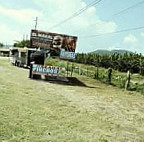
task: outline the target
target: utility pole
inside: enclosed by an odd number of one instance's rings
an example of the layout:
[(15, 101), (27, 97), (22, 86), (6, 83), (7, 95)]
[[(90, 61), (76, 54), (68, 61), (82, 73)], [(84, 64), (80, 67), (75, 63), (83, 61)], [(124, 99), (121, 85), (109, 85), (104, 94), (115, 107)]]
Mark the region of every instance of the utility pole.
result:
[(36, 17), (35, 21), (34, 19), (35, 23), (35, 31), (37, 29), (38, 17)]
[(28, 34), (26, 34), (26, 40), (28, 40)]
[(23, 34), (23, 42), (25, 39), (25, 34)]

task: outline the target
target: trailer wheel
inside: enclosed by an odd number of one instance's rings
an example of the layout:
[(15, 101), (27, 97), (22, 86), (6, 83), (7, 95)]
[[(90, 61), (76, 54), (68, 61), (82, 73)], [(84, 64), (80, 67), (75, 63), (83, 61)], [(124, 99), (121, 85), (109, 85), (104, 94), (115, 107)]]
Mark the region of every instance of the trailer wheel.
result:
[(20, 62), (17, 62), (17, 66), (20, 67)]
[(14, 64), (16, 67), (17, 65), (17, 59)]

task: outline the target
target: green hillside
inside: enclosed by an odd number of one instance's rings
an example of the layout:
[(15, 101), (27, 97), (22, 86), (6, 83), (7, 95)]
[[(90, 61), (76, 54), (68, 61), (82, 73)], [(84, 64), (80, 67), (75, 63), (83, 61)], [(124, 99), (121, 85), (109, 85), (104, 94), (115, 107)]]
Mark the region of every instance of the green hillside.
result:
[(125, 50), (97, 50), (92, 52), (90, 53), (92, 53), (104, 55), (107, 54), (107, 55), (111, 55), (115, 53), (121, 54), (128, 53), (133, 53), (131, 51)]

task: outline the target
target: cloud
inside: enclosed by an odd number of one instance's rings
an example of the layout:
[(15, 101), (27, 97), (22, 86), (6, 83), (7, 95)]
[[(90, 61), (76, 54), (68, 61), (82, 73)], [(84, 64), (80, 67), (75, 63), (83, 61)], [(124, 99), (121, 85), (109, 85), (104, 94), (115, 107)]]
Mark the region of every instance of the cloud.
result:
[(124, 42), (127, 43), (136, 43), (138, 40), (134, 35), (130, 34), (124, 38)]
[(118, 27), (117, 24), (111, 21), (107, 22), (100, 20), (98, 20), (95, 27), (96, 27), (96, 28), (99, 33), (103, 33), (112, 32), (116, 31), (117, 27)]
[(0, 24), (0, 32), (1, 30), (0, 38), (0, 42), (4, 43), (5, 44), (9, 41), (11, 41), (7, 44), (13, 44), (14, 40), (21, 40), (22, 39), (22, 35), (18, 32), (13, 30), (14, 29), (10, 29), (8, 25), (4, 24)]
[[(91, 6), (84, 12), (70, 20), (61, 25), (57, 26), (56, 28), (52, 29), (52, 31), (59, 32), (59, 31), (67, 33), (73, 33), (80, 34), (76, 32), (79, 31), (84, 31), (84, 33), (87, 32), (86, 34), (91, 34), (91, 33), (95, 34), (103, 32), (112, 32), (116, 31), (117, 27), (117, 24), (111, 21), (106, 22), (106, 21), (101, 20), (97, 13), (96, 8), (97, 7)], [(80, 0), (75, 1), (73, 0), (40, 0), (42, 1), (37, 0), (33, 0), (33, 2), (43, 9), (43, 15), (44, 13), (45, 17), (48, 17), (46, 21), (46, 18), (40, 20), (40, 21), (44, 21), (40, 24), (40, 28), (44, 29), (44, 28), (49, 30), (49, 28), (56, 24), (58, 24), (65, 19), (66, 19), (81, 9), (87, 6), (87, 5), (84, 1)], [(93, 24), (95, 24), (96, 25), (91, 27), (92, 23)], [(88, 29), (87, 31), (84, 29)]]
[[(75, 36), (84, 35), (98, 34), (101, 33), (112, 32), (116, 31), (118, 26), (115, 22), (111, 21), (105, 21), (101, 19), (98, 14), (97, 10), (95, 6), (90, 7), (84, 12), (61, 25), (60, 25), (53, 29), (49, 29), (53, 26), (57, 24), (65, 19), (69, 17), (81, 9), (87, 6), (87, 3), (83, 0), (32, 0), (30, 1), (34, 4), (28, 6), (29, 8), (25, 5), (24, 8), (19, 9), (13, 8), (9, 8), (2, 6), (0, 6), (0, 14), (4, 17), (4, 21), (1, 17), (1, 21), (3, 21), (3, 24), (7, 24), (6, 28), (5, 29), (5, 33), (7, 34), (7, 38), (5, 35), (6, 40), (11, 42), (11, 40), (16, 39), (18, 39), (10, 35), (24, 36), (22, 35), (24, 34), (29, 34), (31, 29), (34, 25), (34, 20), (37, 15), (38, 17), (38, 29), (41, 30), (53, 32), (62, 33), (70, 35), (77, 35)], [(83, 43), (86, 47), (88, 43), (88, 42), (84, 41), (84, 43), (79, 37), (78, 43), (82, 48)], [(97, 42), (93, 39), (92, 43), (96, 43)], [(7, 22), (5, 19), (8, 19)], [(14, 30), (11, 29), (13, 28)]]
[(1, 13), (15, 20), (20, 23), (24, 23), (24, 24), (28, 23), (37, 16), (42, 16), (42, 13), (37, 10), (29, 9), (19, 9), (21, 10), (17, 9), (10, 9), (0, 6), (0, 13)]
[(108, 47), (108, 50), (111, 50), (109, 51), (114, 50), (120, 50), (121, 48), (120, 47), (120, 43), (117, 43), (113, 45)]
[(144, 37), (144, 32), (141, 32), (140, 35), (142, 37)]
[(88, 8), (88, 10), (89, 13), (93, 13), (97, 10), (96, 9), (95, 7), (92, 7)]

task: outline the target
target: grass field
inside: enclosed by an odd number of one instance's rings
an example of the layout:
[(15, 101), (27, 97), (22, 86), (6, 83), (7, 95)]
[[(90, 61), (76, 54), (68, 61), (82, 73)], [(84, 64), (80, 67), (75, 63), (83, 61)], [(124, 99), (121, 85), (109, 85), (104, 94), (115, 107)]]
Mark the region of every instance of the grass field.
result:
[(85, 86), (68, 85), (54, 82), (50, 82), (28, 79), (28, 70), (12, 66), (6, 59), (0, 59), (0, 141), (5, 142), (144, 142), (144, 96), (138, 93), (129, 91), (127, 92), (121, 89), (107, 85), (95, 80), (81, 76), (76, 76), (79, 80), (85, 84)]

